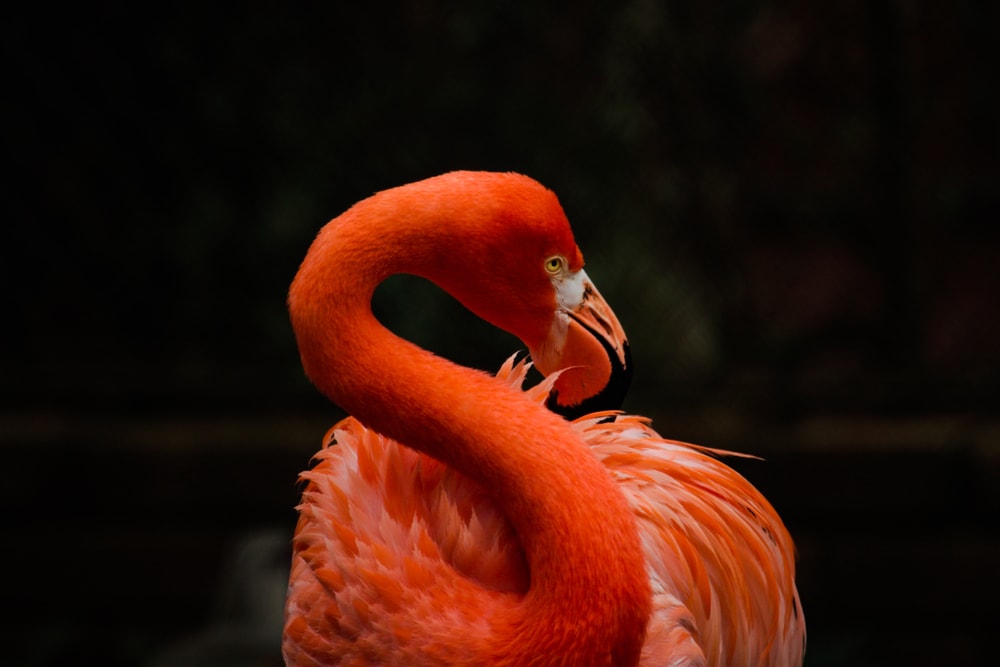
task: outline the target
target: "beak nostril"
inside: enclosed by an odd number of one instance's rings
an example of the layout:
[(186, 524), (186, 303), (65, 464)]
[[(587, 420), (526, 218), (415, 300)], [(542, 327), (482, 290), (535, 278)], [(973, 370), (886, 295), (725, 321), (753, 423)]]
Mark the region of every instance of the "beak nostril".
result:
[(595, 314), (595, 319), (600, 325), (603, 330), (603, 334), (610, 336), (613, 334), (613, 329), (611, 323), (605, 318), (599, 314)]
[(586, 282), (584, 286), (583, 296), (580, 302), (579, 309), (581, 310), (586, 308), (595, 321), (601, 329), (603, 334), (610, 337), (615, 335), (615, 328), (611, 321), (597, 308), (593, 308), (588, 305), (594, 295), (595, 289), (592, 283)]

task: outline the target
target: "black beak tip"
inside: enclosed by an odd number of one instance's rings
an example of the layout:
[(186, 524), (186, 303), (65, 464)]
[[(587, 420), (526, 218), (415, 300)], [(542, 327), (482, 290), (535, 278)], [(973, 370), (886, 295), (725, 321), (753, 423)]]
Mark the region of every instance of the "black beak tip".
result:
[(574, 405), (564, 405), (559, 402), (557, 390), (553, 390), (546, 401), (546, 407), (553, 412), (562, 416), (568, 420), (573, 420), (591, 413), (612, 410), (619, 410), (630, 387), (632, 376), (632, 361), (630, 348), (626, 340), (623, 346), (624, 364), (620, 361), (617, 353), (603, 336), (597, 336), (608, 356), (612, 371), (608, 382), (600, 392)]

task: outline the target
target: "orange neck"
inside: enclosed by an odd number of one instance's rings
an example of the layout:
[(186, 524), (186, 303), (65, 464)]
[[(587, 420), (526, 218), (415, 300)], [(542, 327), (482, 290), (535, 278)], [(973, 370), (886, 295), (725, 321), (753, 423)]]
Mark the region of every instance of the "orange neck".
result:
[(418, 244), (399, 237), (416, 234), (425, 225), (439, 230), (435, 215), (407, 211), (405, 229), (390, 237), (375, 230), (380, 224), (352, 210), (327, 225), (316, 240), (293, 283), (288, 301), (305, 371), (323, 393), (370, 428), (450, 465), (490, 490), (522, 541), (531, 574), (531, 586), (513, 617), (494, 619), (493, 627), (500, 628), (484, 664), (515, 664), (634, 665), (638, 661), (650, 608), (650, 590), (633, 515), (610, 476), (565, 421), (489, 375), (451, 363), (395, 336), (377, 322), (370, 310), (370, 298), (377, 284), (400, 265), (416, 273), (422, 260)]

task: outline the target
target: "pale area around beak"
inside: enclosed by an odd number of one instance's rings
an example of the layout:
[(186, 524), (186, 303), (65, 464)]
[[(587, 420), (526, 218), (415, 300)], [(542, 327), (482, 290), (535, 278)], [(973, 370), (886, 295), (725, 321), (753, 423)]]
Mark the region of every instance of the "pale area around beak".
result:
[(585, 271), (582, 269), (575, 272), (562, 274), (551, 279), (555, 290), (557, 306), (553, 319), (551, 332), (543, 348), (543, 356), (547, 358), (557, 358), (561, 357), (567, 330), (571, 321), (570, 313), (577, 311), (584, 301), (588, 285), (593, 289), (591, 282)]
[(556, 299), (560, 310), (572, 312), (578, 309), (583, 302), (588, 284), (593, 288), (589, 278), (584, 270), (581, 269), (575, 272), (562, 275), (552, 279), (556, 294)]

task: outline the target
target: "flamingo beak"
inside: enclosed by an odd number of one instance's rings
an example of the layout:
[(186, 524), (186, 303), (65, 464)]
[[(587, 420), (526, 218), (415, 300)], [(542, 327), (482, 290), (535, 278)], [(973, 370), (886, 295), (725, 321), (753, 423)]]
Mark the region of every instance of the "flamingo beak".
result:
[(530, 350), (536, 367), (545, 375), (561, 371), (547, 402), (550, 409), (570, 419), (598, 411), (619, 409), (631, 382), (632, 367), (629, 346), (623, 329), (616, 316), (582, 269), (555, 282), (557, 310), (548, 336), (539, 348)]

